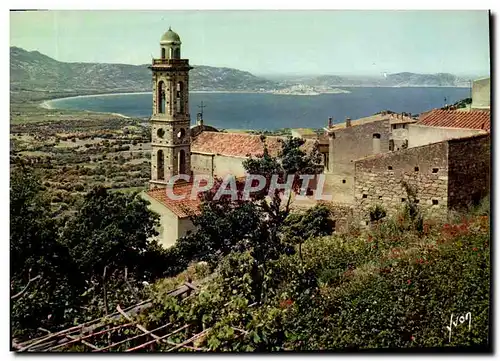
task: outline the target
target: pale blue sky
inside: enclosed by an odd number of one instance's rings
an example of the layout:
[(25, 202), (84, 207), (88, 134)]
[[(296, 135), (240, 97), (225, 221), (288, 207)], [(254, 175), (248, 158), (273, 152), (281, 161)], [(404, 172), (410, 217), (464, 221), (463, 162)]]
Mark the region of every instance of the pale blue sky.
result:
[(234, 67), (257, 74), (376, 74), (406, 71), (425, 73), (448, 72), (460, 75), (489, 75), (489, 20), (487, 11), (243, 11), (101, 11), (66, 11), (10, 12), (10, 44), (30, 50), (37, 50), (60, 61), (142, 64), (150, 63), (151, 55), (159, 58), (159, 38), (170, 26), (181, 36), (183, 58), (190, 58), (190, 64)]

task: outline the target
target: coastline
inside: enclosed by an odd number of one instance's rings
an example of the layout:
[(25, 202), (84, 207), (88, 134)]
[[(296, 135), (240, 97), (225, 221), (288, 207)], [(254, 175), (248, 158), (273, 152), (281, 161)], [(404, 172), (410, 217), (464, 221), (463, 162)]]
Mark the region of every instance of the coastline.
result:
[[(87, 94), (68, 96), (43, 100), (38, 106), (42, 108), (50, 110), (59, 109), (55, 104), (60, 101), (69, 99), (82, 98), (103, 97), (132, 95), (143, 94), (152, 94), (152, 91), (138, 91), (136, 92), (117, 92), (105, 93)], [(242, 91), (234, 90), (194, 90), (189, 93), (198, 94), (265, 94), (278, 95), (301, 96), (315, 96), (325, 94), (339, 94), (350, 93), (352, 92), (347, 90), (339, 92), (324, 92), (311, 94), (303, 93), (282, 93), (278, 91), (262, 91), (240, 90)], [(430, 88), (467, 88), (464, 86), (371, 86), (370, 88)], [(100, 112), (92, 111), (92, 113), (109, 114), (129, 119), (130, 117), (120, 113), (108, 112)], [(347, 86), (341, 88), (364, 88), (368, 86)]]
[(145, 94), (149, 94), (152, 92), (129, 92), (125, 93), (121, 92), (123, 93), (103, 93), (93, 94), (79, 95), (57, 98), (44, 100), (40, 105), (42, 108), (49, 109), (55, 109), (57, 108), (53, 106), (53, 103), (63, 100), (79, 98), (88, 98), (106, 96), (121, 96), (126, 95)]
[[(103, 97), (116, 96), (132, 95), (143, 94), (152, 94), (152, 91), (140, 91), (138, 92), (130, 92), (108, 93), (87, 94), (81, 95), (67, 96), (59, 98), (47, 99), (41, 102), (40, 105), (42, 108), (49, 109), (58, 109), (52, 104), (62, 100), (81, 98)], [(248, 91), (217, 91), (201, 90), (199, 91), (190, 91), (190, 93), (262, 93), (264, 92)]]
[[(311, 94), (303, 93), (282, 93), (278, 91), (271, 91), (231, 90), (194, 90), (189, 93), (210, 94), (212, 93), (217, 94), (262, 94), (285, 95), (310, 95), (333, 94), (337, 94), (352, 93), (348, 90), (342, 91), (329, 91)], [(57, 109), (53, 105), (53, 103), (63, 100), (77, 98), (86, 98), (106, 96), (118, 96), (142, 94), (151, 94), (151, 91), (140, 91), (136, 92), (119, 92), (88, 94), (69, 96), (58, 98), (47, 99), (41, 102), (40, 106), (46, 109)], [(465, 86), (365, 86), (353, 85), (351, 86), (344, 86), (340, 88), (356, 88), (468, 88)]]

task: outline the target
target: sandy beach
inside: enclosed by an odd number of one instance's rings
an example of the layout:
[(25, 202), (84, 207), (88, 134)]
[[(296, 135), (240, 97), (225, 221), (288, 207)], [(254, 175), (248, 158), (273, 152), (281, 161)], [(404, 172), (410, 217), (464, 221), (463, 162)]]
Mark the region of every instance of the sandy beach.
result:
[(42, 107), (48, 109), (52, 109), (57, 108), (52, 104), (59, 101), (68, 99), (81, 98), (87, 98), (98, 97), (107, 96), (105, 97), (112, 96), (122, 96), (126, 95), (145, 94), (149, 94), (152, 92), (132, 92), (128, 93), (107, 93), (97, 94), (81, 95), (66, 97), (52, 99), (43, 101), (40, 105)]

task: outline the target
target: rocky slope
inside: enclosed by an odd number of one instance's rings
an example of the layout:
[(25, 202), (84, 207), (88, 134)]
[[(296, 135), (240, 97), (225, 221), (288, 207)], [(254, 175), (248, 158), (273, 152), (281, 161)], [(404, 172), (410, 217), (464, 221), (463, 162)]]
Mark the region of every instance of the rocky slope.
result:
[[(15, 47), (10, 47), (10, 79), (11, 94), (27, 93), (36, 94), (43, 98), (47, 93), (52, 97), (59, 96), (63, 94), (80, 94), (93, 93), (147, 91), (151, 91), (151, 73), (146, 64), (142, 65), (92, 63), (68, 63), (58, 61), (36, 51), (28, 51)], [(402, 87), (431, 86), (469, 86), (468, 79), (463, 79), (448, 73), (430, 74), (418, 74), (406, 72), (393, 74), (389, 74), (385, 77), (350, 77), (330, 75), (311, 77), (303, 77), (280, 82), (258, 77), (248, 72), (230, 68), (224, 68), (194, 65), (194, 69), (190, 72), (190, 90), (221, 91), (269, 91), (283, 89), (293, 86), (307, 86), (327, 92), (337, 87), (376, 86), (398, 86)]]
[(469, 87), (469, 79), (464, 79), (448, 73), (426, 74), (422, 74), (406, 72), (389, 74), (384, 77), (355, 77), (328, 75), (302, 79), (302, 83), (312, 86), (319, 87), (356, 87), (360, 86), (371, 87), (375, 86), (392, 87)]
[[(72, 63), (60, 62), (36, 51), (31, 52), (15, 47), (10, 47), (10, 73), (11, 77), (10, 84), (13, 91), (25, 90), (29, 91), (86, 92), (93, 92), (145, 91), (151, 90), (151, 72), (146, 65), (109, 64), (93, 63)], [(190, 73), (190, 90), (221, 90), (231, 91), (254, 90), (270, 90), (280, 87), (276, 82), (257, 77), (248, 72), (242, 71), (236, 69), (194, 65), (194, 69)]]

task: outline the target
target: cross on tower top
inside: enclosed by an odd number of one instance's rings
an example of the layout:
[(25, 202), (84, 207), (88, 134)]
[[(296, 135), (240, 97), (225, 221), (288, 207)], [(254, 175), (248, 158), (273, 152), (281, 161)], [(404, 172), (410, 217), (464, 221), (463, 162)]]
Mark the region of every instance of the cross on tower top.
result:
[(203, 109), (207, 106), (203, 104), (203, 101), (201, 101), (201, 105), (197, 105), (199, 106), (197, 107), (201, 109), (201, 115), (203, 115)]

